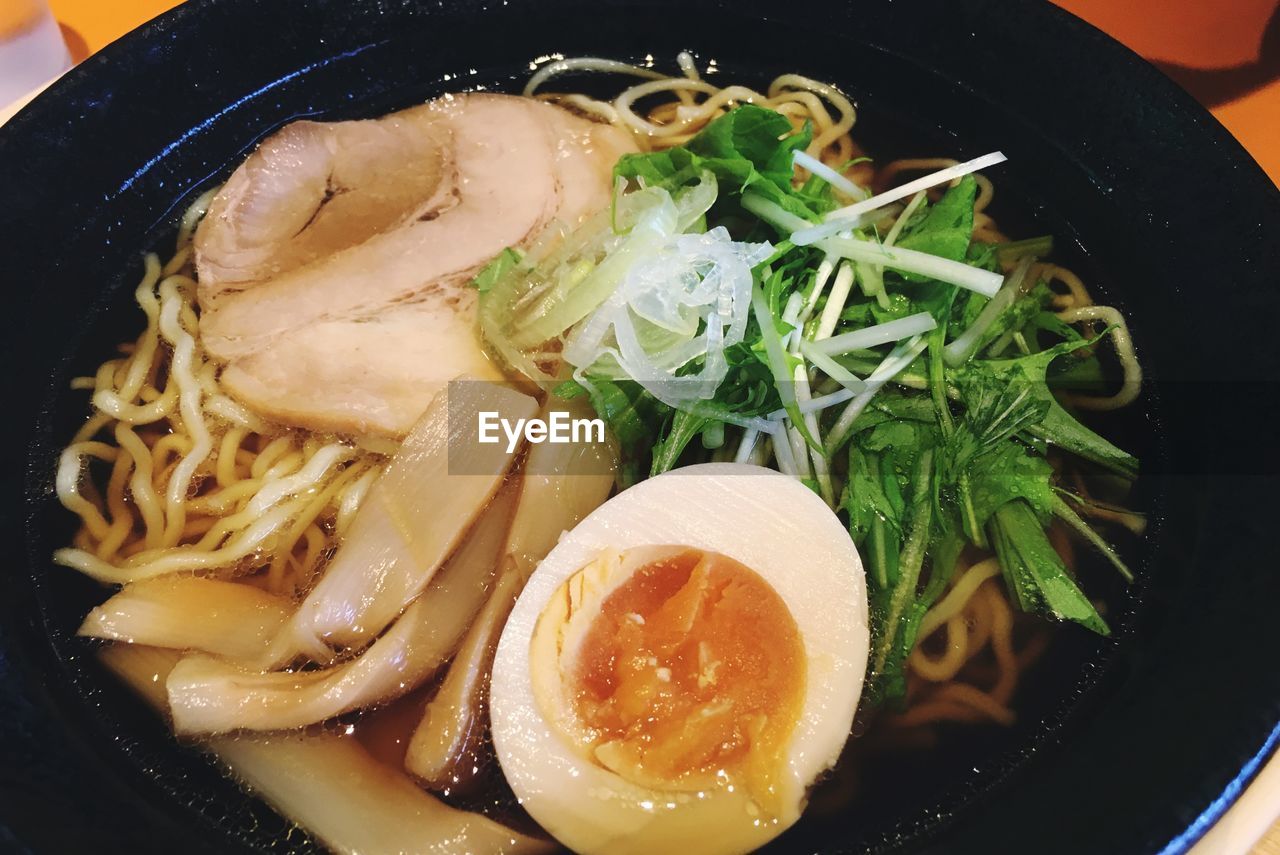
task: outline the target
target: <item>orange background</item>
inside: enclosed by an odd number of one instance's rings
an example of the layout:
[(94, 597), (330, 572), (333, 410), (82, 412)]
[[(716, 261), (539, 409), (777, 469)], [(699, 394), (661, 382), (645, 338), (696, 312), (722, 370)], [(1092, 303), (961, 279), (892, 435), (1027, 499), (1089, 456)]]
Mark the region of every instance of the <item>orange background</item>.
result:
[[(1162, 67), (1211, 108), (1216, 117), (1240, 140), (1276, 183), (1280, 185), (1280, 16), (1278, 0), (1231, 0), (1225, 3), (1208, 0), (1059, 0), (1059, 5), (1095, 25)], [(79, 60), (155, 16), (179, 4), (176, 0), (49, 0), (63, 28), (74, 58)]]

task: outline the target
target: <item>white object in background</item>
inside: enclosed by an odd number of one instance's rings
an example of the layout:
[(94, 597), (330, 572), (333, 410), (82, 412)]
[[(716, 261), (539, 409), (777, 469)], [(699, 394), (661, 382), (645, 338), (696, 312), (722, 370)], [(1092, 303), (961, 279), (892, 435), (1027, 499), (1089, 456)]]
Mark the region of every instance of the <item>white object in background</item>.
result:
[(1245, 855), (1259, 842), (1273, 824), (1280, 820), (1280, 752), (1271, 758), (1230, 808), (1189, 851), (1188, 855)]
[(56, 21), (45, 0), (1, 0), (0, 5), (0, 105), (7, 105), (47, 83), (71, 68), (71, 57)]
[(55, 81), (56, 77), (43, 83), (6, 106), (0, 106), (0, 127), (2, 127), (29, 103)]

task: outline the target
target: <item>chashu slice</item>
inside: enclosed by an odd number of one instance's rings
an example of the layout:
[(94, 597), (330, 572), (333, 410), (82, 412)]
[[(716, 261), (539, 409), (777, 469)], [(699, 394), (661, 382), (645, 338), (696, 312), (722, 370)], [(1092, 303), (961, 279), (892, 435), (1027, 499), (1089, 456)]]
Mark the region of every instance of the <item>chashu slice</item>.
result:
[(473, 312), (474, 294), (459, 294), (456, 299), (468, 301), (468, 305), (449, 304), (450, 297), (438, 291), (419, 300), (357, 320), (322, 321), (284, 334), (269, 348), (230, 363), (220, 376), (223, 386), (246, 405), (281, 422), (350, 435), (401, 436), (407, 433), (439, 390), (461, 373), (480, 380), (503, 380), (503, 374), (478, 351), (472, 326), (456, 320)]
[[(228, 181), (196, 235), (202, 342), (215, 357), (228, 362), (221, 379), (227, 391), (265, 416), (289, 424), (347, 434), (404, 435), (447, 381), (462, 374), (499, 380), (501, 373), (485, 356), (475, 329), (475, 295), (469, 279), (504, 247), (528, 245), (553, 219), (571, 227), (610, 202), (612, 164), (633, 146), (625, 135), (544, 103), (518, 97), (484, 94), (453, 96), (375, 121), (338, 123), (327, 136), (311, 128), (285, 146), (270, 140)], [(338, 179), (318, 179), (325, 169), (308, 169), (305, 178), (284, 178), (303, 151), (324, 157)], [(385, 189), (385, 174), (412, 173), (415, 190)], [(272, 192), (289, 227), (276, 227), (270, 217)], [(414, 129), (429, 143), (404, 145), (401, 135)], [(345, 177), (363, 174), (367, 183), (356, 187)], [(263, 250), (274, 240), (282, 250), (276, 257)], [(340, 158), (362, 159), (362, 165), (340, 164)]]
[(559, 203), (552, 142), (546, 124), (525, 100), (499, 96), (458, 96), (435, 108), (451, 127), (458, 200), (442, 212), (383, 233), (236, 292), (225, 292), (202, 304), (201, 333), (205, 347), (217, 358), (229, 360), (261, 350), (282, 333), (322, 320), (362, 317), (433, 287), (462, 288), (473, 273), (504, 247), (522, 245), (554, 215)]
[(363, 242), (414, 219), (435, 214), (456, 201), (452, 157), (451, 127), (437, 111), (425, 106), (406, 110), (375, 120), (326, 123), (303, 120), (290, 123), (264, 141), (228, 181), (213, 200), (197, 234), (196, 246), (200, 299), (204, 305), (226, 291), (243, 290)]
[(556, 220), (572, 228), (611, 203), (613, 190), (612, 175), (613, 167), (621, 156), (636, 150), (631, 138), (614, 127), (588, 121), (561, 108), (544, 102), (530, 101), (548, 123), (551, 136), (555, 141), (555, 168), (561, 196)]

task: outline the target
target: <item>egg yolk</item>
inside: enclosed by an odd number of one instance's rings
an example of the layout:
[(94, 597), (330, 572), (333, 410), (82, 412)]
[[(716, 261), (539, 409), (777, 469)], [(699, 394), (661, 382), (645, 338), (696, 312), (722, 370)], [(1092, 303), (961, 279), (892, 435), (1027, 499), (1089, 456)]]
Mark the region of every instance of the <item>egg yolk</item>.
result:
[(780, 596), (760, 575), (738, 562), (718, 554), (689, 550), (646, 564), (607, 596), (586, 632), (570, 682), (570, 696), (582, 723), (592, 732), (595, 757), (603, 765), (638, 784), (688, 789), (719, 785), (745, 785), (755, 804), (776, 816), (777, 779), (784, 765), (783, 751), (800, 714), (806, 678), (805, 653), (796, 622)]

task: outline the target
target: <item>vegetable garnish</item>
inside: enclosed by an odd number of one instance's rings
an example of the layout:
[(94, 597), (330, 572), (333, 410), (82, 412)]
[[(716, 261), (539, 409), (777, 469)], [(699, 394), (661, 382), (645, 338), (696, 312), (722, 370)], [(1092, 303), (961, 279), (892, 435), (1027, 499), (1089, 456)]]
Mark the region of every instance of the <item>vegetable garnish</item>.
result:
[(1050, 543), (1048, 529), (1055, 519), (1103, 553), (1127, 580), (1132, 575), (1116, 553), (1073, 508), (1087, 503), (1063, 489), (1047, 456), (1050, 446), (1132, 481), (1138, 461), (1079, 422), (1053, 395), (1062, 378), (1096, 368), (1093, 350), (1108, 330), (1085, 336), (1053, 314), (1037, 260), (1053, 246), (1047, 238), (999, 245), (974, 239), (977, 171), (1005, 161), (998, 152), (944, 169), (875, 196), (803, 152), (810, 136), (776, 112), (746, 103), (716, 119), (681, 147), (625, 156), (617, 163), (614, 211), (579, 228), (554, 247), (531, 250), (522, 260), (503, 256), (479, 275), (482, 332), (497, 353), (534, 380), (552, 381), (562, 398), (586, 394), (621, 445), (620, 487), (685, 464), (711, 460), (768, 462), (805, 483), (840, 513), (867, 563), (873, 628), (871, 698), (900, 704), (906, 693), (906, 666), (926, 613), (945, 591), (957, 558), (969, 545), (994, 550), (1013, 601), (1022, 609), (1107, 634), (1108, 627)]
[(995, 152), (919, 178), (881, 194), (828, 213), (822, 225), (809, 228), (795, 235), (794, 240), (798, 245), (809, 245), (825, 237), (833, 236), (854, 224), (861, 215), (877, 210), (899, 200), (911, 197), (916, 193), (951, 181), (1003, 162), (1007, 159), (1001, 152)]

